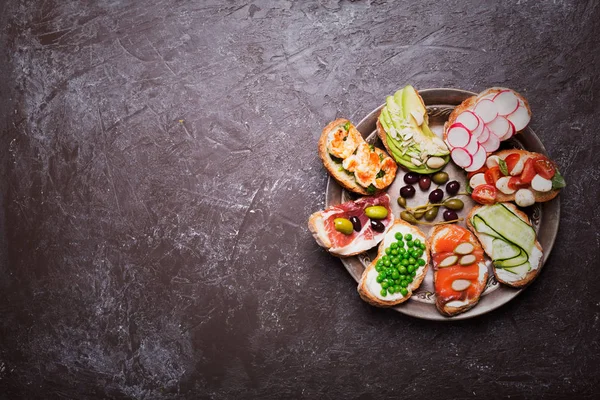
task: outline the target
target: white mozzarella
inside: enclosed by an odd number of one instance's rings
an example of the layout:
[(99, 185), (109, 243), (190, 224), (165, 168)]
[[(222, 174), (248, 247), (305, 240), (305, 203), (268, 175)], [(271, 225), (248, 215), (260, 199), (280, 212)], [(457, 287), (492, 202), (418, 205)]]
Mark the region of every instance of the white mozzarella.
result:
[(502, 192), (503, 193), (509, 195), (515, 193), (515, 190), (510, 188), (508, 185), (510, 178), (505, 176), (498, 179), (496, 183), (496, 188)]
[(509, 173), (513, 176), (519, 175), (523, 170), (525, 161), (524, 158), (525, 157), (520, 157), (518, 161), (513, 168)]
[(532, 181), (531, 182), (531, 187), (535, 190), (541, 192), (548, 192), (552, 190), (552, 184), (551, 180), (546, 179), (536, 174)]
[(470, 187), (473, 188), (474, 188), (480, 185), (486, 184), (485, 177), (484, 173), (479, 173), (472, 176), (469, 182)]
[(499, 165), (498, 160), (500, 159), (499, 157), (495, 155), (492, 155), (488, 157), (486, 161), (486, 166), (489, 168), (491, 168)]
[(534, 204), (535, 202), (535, 197), (532, 191), (528, 189), (520, 189), (516, 192), (515, 197), (515, 201), (518, 206), (522, 207), (526, 207)]

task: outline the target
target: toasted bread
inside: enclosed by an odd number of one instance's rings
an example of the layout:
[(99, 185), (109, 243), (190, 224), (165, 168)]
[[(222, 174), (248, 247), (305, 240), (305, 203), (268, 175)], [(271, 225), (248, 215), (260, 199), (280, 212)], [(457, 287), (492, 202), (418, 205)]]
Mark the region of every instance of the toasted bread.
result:
[[(414, 291), (420, 286), (427, 272), (430, 261), (430, 250), (426, 239), (426, 235), (416, 227), (402, 220), (397, 219), (387, 232), (379, 246), (377, 256), (365, 269), (359, 282), (357, 290), (361, 298), (368, 303), (374, 306), (381, 307), (391, 307), (402, 303), (409, 299)], [(381, 285), (376, 282), (377, 272), (375, 269), (377, 261), (385, 254), (385, 250), (395, 239), (396, 232), (411, 233), (414, 237), (418, 237), (425, 245), (425, 249), (424, 254), (426, 258), (426, 262), (424, 266), (418, 268), (412, 282), (407, 287), (408, 293), (404, 297), (399, 293), (390, 294), (391, 300), (386, 300), (382, 299), (379, 293), (373, 293), (371, 290), (374, 285), (381, 291)]]
[[(447, 138), (447, 133), (449, 128), (455, 121), (459, 114), (460, 114), (464, 111), (473, 109), (479, 99), (481, 99), (486, 96), (494, 94), (507, 89), (505, 88), (497, 87), (493, 87), (483, 91), (476, 96), (472, 96), (464, 100), (462, 103), (455, 107), (451, 114), (449, 115), (448, 119), (444, 125), (443, 137), (446, 142)], [(532, 116), (531, 110), (527, 101), (524, 97), (517, 92), (513, 91), (519, 100), (523, 102), (524, 106), (525, 106), (530, 117)]]
[[(332, 254), (339, 257), (348, 257), (356, 255), (374, 247), (383, 239), (385, 234), (390, 228), (394, 221), (394, 216), (389, 203), (389, 197), (386, 193), (376, 197), (367, 197), (356, 200), (354, 203), (364, 202), (366, 207), (372, 205), (378, 205), (387, 206), (388, 211), (388, 215), (385, 219), (380, 220), (386, 228), (383, 233), (376, 232), (371, 229), (373, 236), (367, 239), (360, 235), (363, 232), (357, 234), (353, 233), (356, 237), (353, 241), (344, 246), (338, 247), (334, 247), (331, 241), (327, 230), (325, 227), (325, 220), (331, 217), (332, 213), (341, 213), (339, 206), (333, 206), (321, 211), (315, 212), (309, 217), (308, 226), (318, 244), (326, 249)], [(370, 199), (376, 199), (382, 197), (386, 197), (388, 202), (370, 202)]]
[[(325, 167), (331, 176), (343, 187), (349, 191), (363, 195), (368, 195), (378, 193), (385, 189), (385, 187), (368, 191), (366, 187), (360, 185), (357, 181), (355, 175), (344, 170), (339, 163), (336, 163), (330, 154), (328, 148), (331, 138), (329, 134), (350, 122), (346, 119), (336, 119), (328, 124), (323, 130), (318, 143), (318, 147), (319, 155)], [(388, 176), (389, 182), (386, 187), (392, 183), (396, 174), (397, 166), (394, 161), (392, 170), (385, 172), (391, 175)], [(376, 148), (373, 150), (379, 155), (381, 162), (390, 156), (380, 149)], [(356, 129), (352, 124), (349, 129)], [(361, 135), (360, 140), (364, 142)]]
[[(518, 149), (510, 149), (506, 150), (502, 150), (492, 154), (495, 155), (504, 160), (508, 155), (517, 153), (526, 159), (533, 158), (541, 154)], [(535, 202), (545, 202), (553, 199), (560, 193), (560, 189), (552, 190), (548, 192), (539, 192), (532, 189), (531, 190), (534, 195)], [(509, 202), (515, 200), (515, 193), (511, 194), (505, 194), (498, 190), (496, 198), (497, 202)]]
[[(503, 272), (499, 272), (500, 268), (496, 268), (493, 264), (493, 271), (495, 276), (498, 281), (511, 287), (520, 288), (530, 284), (538, 275), (541, 269), (543, 262), (543, 250), (541, 245), (537, 239), (534, 246), (539, 250), (540, 254), (539, 259), (535, 265), (531, 264), (531, 270), (524, 276), (520, 279), (514, 280), (509, 280), (506, 278), (510, 277), (510, 273)], [(472, 218), (484, 207), (490, 207), (488, 206), (474, 206), (467, 217), (466, 222), (468, 228), (479, 240), (486, 254), (491, 258), (492, 256), (492, 252), (491, 241), (486, 239), (490, 237), (490, 235), (479, 233), (472, 224)], [(510, 203), (506, 203), (503, 205), (509, 209), (518, 217), (529, 225), (531, 224), (526, 214), (521, 211), (514, 205)], [(530, 256), (529, 261), (533, 261)]]

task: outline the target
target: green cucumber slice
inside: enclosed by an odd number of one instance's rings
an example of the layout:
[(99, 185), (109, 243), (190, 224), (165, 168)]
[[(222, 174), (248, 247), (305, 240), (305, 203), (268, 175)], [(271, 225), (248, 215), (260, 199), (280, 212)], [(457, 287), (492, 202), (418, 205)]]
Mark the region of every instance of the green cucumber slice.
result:
[(509, 259), (501, 260), (495, 260), (493, 261), (494, 265), (498, 268), (506, 268), (515, 267), (528, 261), (528, 256), (526, 252), (519, 248), (520, 252), (518, 256)]
[(529, 262), (524, 263), (514, 267), (509, 268), (505, 268), (505, 270), (517, 275), (522, 276), (526, 274), (531, 270), (531, 266)]
[(497, 238), (492, 241), (492, 258), (495, 260), (506, 260), (511, 259), (520, 255), (521, 249), (518, 247), (501, 239)]
[(490, 228), (496, 232), (500, 236), (511, 242), (524, 250), (530, 255), (536, 241), (536, 235), (534, 229), (528, 224), (522, 220), (509, 209), (501, 203), (482, 208), (477, 214), (486, 224)]
[(479, 215), (475, 215), (472, 219), (471, 223), (472, 223), (476, 230), (480, 233), (486, 234), (495, 238), (500, 238), (500, 237), (497, 232), (496, 232), (489, 227), (486, 223)]

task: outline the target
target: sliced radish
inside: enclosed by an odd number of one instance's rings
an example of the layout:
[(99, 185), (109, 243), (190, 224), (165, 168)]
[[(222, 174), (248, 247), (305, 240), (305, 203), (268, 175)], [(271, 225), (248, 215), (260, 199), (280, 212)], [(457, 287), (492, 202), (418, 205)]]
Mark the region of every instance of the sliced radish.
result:
[(488, 123), (497, 117), (498, 113), (495, 103), (491, 100), (487, 99), (483, 99), (478, 102), (474, 108), (474, 112), (482, 119), (484, 123)]
[(516, 111), (505, 117), (514, 124), (515, 132), (517, 132), (525, 128), (529, 122), (531, 118), (527, 109), (524, 105), (519, 105)]
[(497, 92), (492, 92), (478, 98), (477, 101), (479, 101), (487, 99), (492, 100), (497, 94)]
[(479, 169), (485, 164), (486, 160), (486, 151), (484, 147), (480, 145), (477, 151), (473, 156), (471, 165), (465, 168), (465, 171), (470, 172), (471, 172), (475, 171)]
[(447, 135), (446, 140), (450, 147), (463, 147), (467, 145), (471, 139), (471, 135), (469, 130), (461, 123), (453, 123), (449, 129)]
[(509, 129), (504, 136), (503, 136), (499, 139), (502, 141), (506, 140), (515, 135), (516, 131), (513, 123), (507, 120), (507, 121), (509, 125)]
[(479, 123), (476, 129), (471, 132), (472, 136), (476, 138), (480, 138), (479, 137), (482, 133), (485, 127), (485, 125), (482, 120), (478, 117), (477, 116)]
[(498, 115), (494, 120), (487, 124), (488, 129), (499, 138), (504, 137), (511, 128), (508, 121), (505, 117)]
[(471, 132), (475, 130), (480, 124), (479, 120), (475, 114), (471, 111), (467, 110), (458, 115), (458, 116), (455, 121), (455, 122), (460, 123), (467, 128)]
[(485, 142), (481, 143), (482, 147), (484, 147), (486, 152), (489, 153), (496, 151), (499, 148), (500, 144), (500, 140), (496, 135), (492, 134), (490, 134), (488, 138)]
[(473, 158), (465, 149), (461, 148), (454, 148), (451, 152), (451, 156), (456, 165), (462, 168), (464, 168), (468, 167), (472, 164)]
[(496, 105), (499, 115), (504, 116), (513, 113), (519, 106), (519, 99), (512, 90), (506, 90), (498, 93), (492, 100)]
[(469, 154), (474, 155), (478, 149), (479, 145), (479, 142), (477, 138), (471, 137), (471, 139), (469, 143), (465, 146), (462, 147), (469, 153)]
[(478, 141), (481, 143), (487, 141), (490, 135), (493, 135), (487, 126), (485, 126), (482, 133), (478, 138)]

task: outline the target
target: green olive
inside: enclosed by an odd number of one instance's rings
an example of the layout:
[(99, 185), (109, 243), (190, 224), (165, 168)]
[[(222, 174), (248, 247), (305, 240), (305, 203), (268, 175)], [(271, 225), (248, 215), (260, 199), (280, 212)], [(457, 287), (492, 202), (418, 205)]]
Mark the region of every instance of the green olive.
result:
[(407, 211), (403, 211), (400, 215), (401, 219), (412, 224), (417, 224), (417, 220), (411, 213)]
[(387, 217), (388, 215), (388, 209), (383, 206), (372, 206), (365, 208), (364, 212), (369, 218), (374, 219), (383, 219)]
[(437, 216), (439, 208), (440, 207), (434, 207), (430, 209), (425, 213), (425, 219), (430, 222), (434, 220)]
[(344, 234), (348, 235), (352, 234), (353, 230), (353, 226), (350, 220), (349, 220), (345, 218), (335, 218), (334, 221), (334, 226), (336, 230)]
[(415, 211), (413, 214), (414, 217), (418, 220), (420, 220), (424, 215), (426, 211), (423, 209), (424, 210)]
[(464, 206), (464, 202), (459, 199), (447, 199), (449, 200), (444, 201), (443, 205), (447, 208), (453, 210), (462, 210)]
[(397, 200), (398, 205), (403, 208), (406, 208), (406, 199), (404, 197), (400, 196)]
[(449, 179), (449, 175), (445, 172), (444, 172), (441, 171), (434, 174), (433, 174), (431, 178), (433, 182), (439, 185), (446, 183)]

